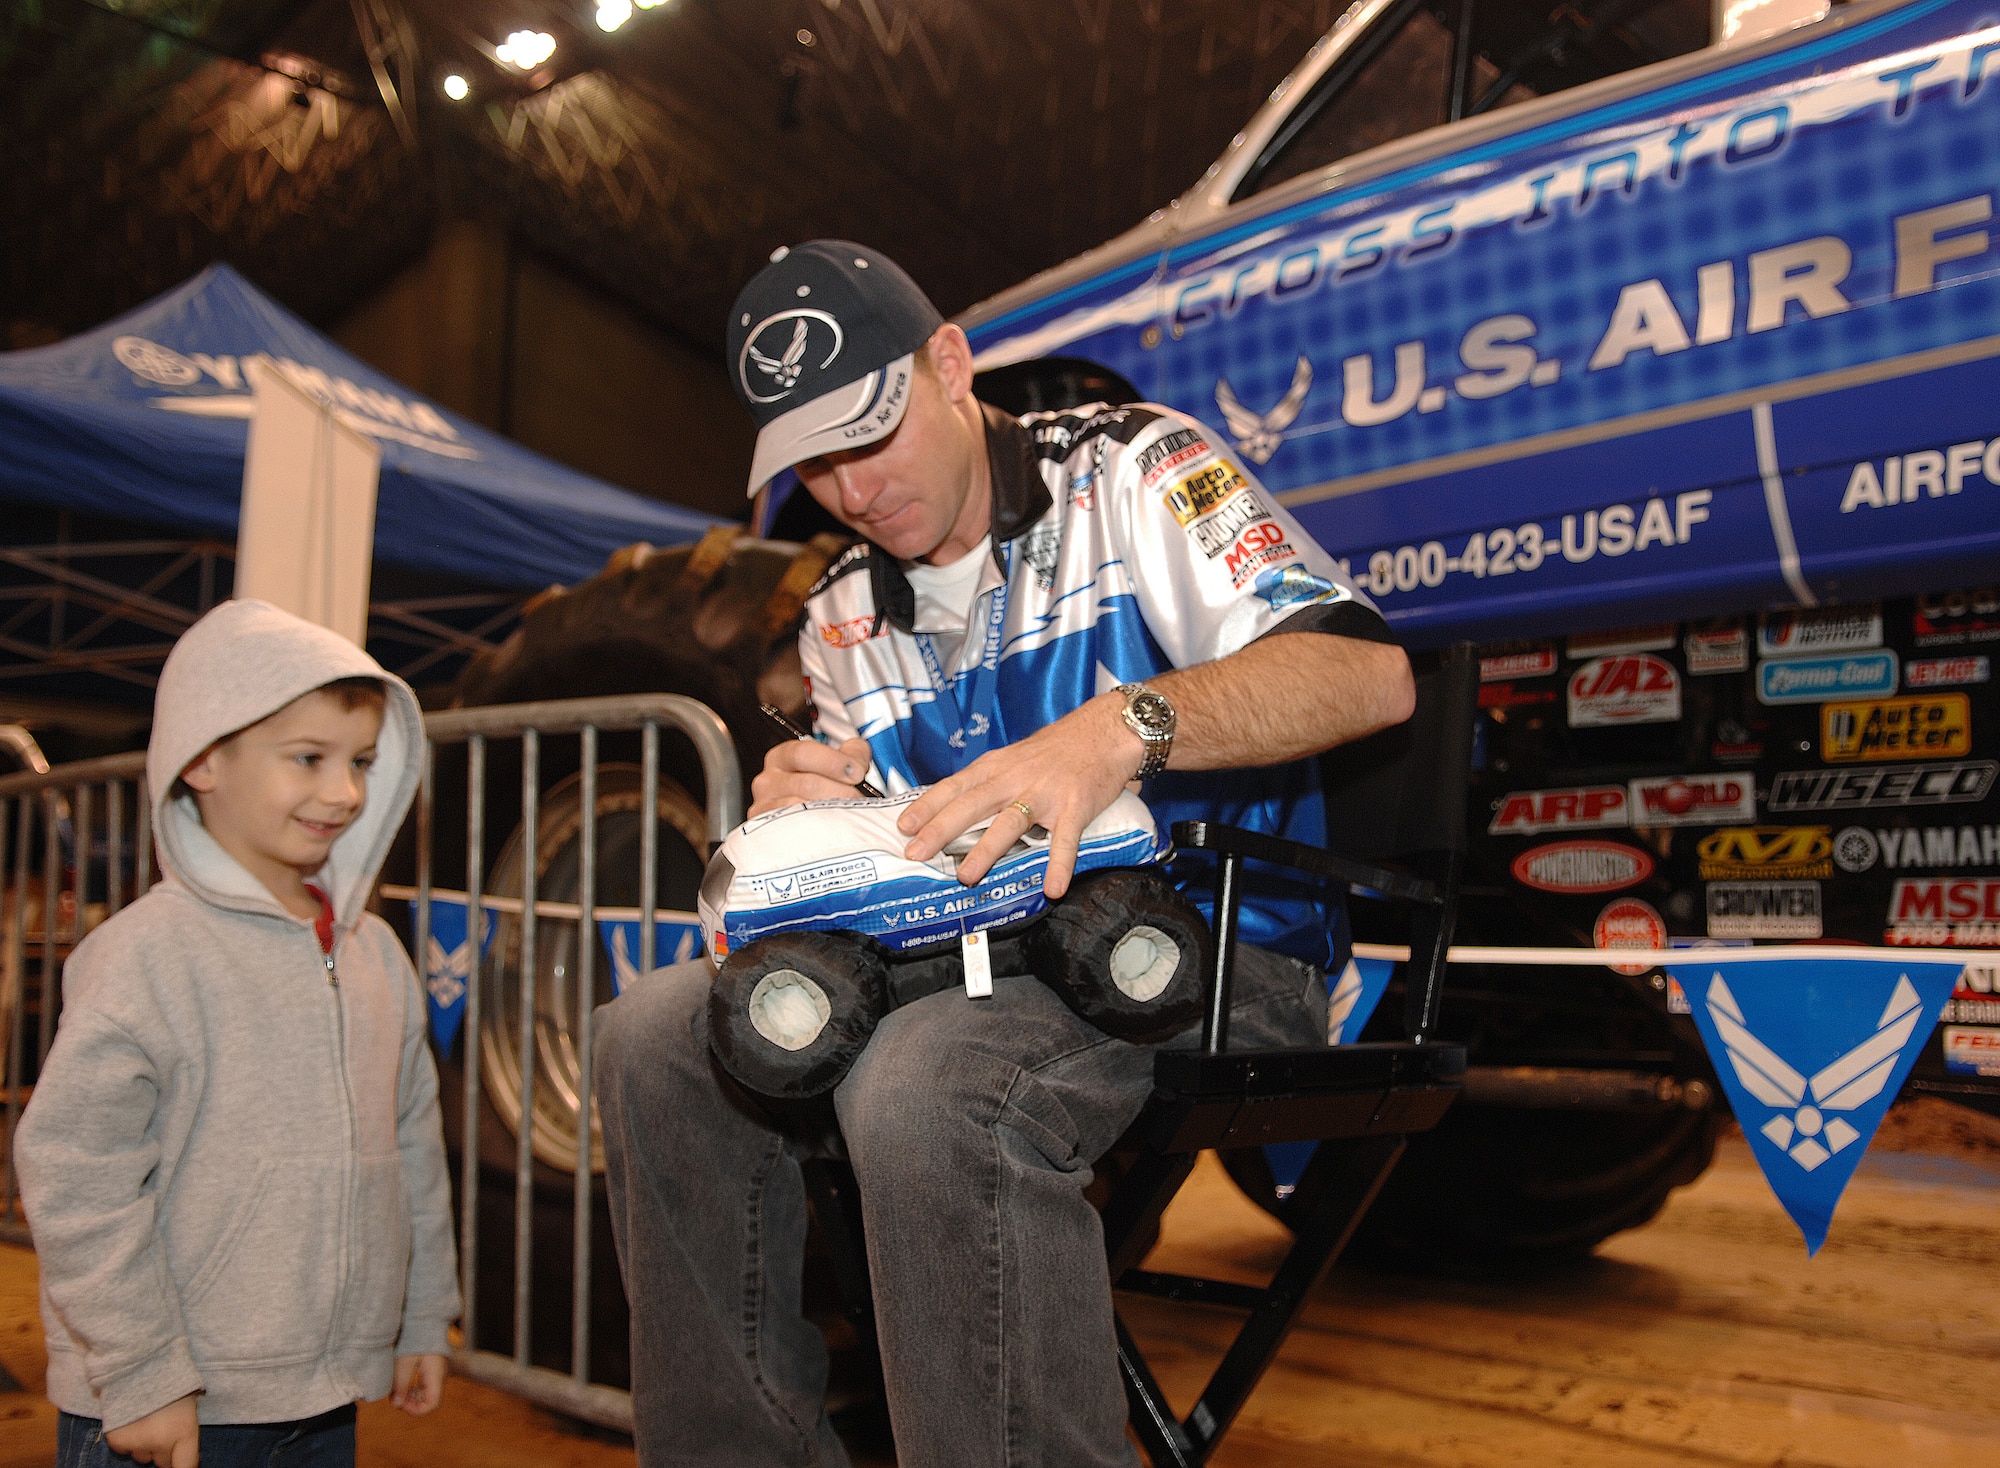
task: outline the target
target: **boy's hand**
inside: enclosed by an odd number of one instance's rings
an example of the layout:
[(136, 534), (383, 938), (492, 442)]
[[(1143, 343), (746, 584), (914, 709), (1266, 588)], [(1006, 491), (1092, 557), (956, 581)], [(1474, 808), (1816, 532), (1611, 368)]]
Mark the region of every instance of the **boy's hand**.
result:
[(433, 1353), (398, 1357), (395, 1361), (392, 1405), (414, 1416), (422, 1416), (434, 1410), (440, 1403), (448, 1363), (443, 1355)]
[(195, 1394), (190, 1394), (104, 1435), (104, 1441), (113, 1452), (130, 1457), (137, 1463), (156, 1465), (160, 1468), (199, 1468), (199, 1430)]

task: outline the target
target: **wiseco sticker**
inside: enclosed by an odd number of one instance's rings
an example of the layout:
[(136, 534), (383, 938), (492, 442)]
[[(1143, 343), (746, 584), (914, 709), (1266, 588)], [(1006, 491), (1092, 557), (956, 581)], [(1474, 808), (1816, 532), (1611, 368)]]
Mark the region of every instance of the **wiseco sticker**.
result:
[(1677, 721), (1681, 714), (1681, 690), (1678, 672), (1670, 663), (1648, 653), (1630, 653), (1598, 658), (1579, 668), (1568, 681), (1568, 723), (1573, 727), (1608, 727)]
[(1541, 891), (1566, 894), (1599, 894), (1621, 890), (1638, 884), (1653, 873), (1655, 862), (1648, 852), (1606, 841), (1585, 840), (1551, 843), (1520, 853), (1510, 866), (1515, 881)]
[(1716, 774), (1661, 777), (1629, 781), (1630, 803), (1629, 823), (1635, 826), (1716, 825), (1733, 822), (1752, 822), (1756, 819), (1754, 782), (1748, 774)]
[(1933, 696), (1825, 704), (1821, 708), (1822, 758), (1828, 762), (1880, 761), (1914, 758), (1947, 758), (1967, 754), (1970, 743), (1970, 699), (1962, 693)]
[(1624, 787), (1616, 785), (1512, 792), (1501, 799), (1488, 833), (1496, 835), (1526, 835), (1552, 830), (1627, 826), (1628, 793)]

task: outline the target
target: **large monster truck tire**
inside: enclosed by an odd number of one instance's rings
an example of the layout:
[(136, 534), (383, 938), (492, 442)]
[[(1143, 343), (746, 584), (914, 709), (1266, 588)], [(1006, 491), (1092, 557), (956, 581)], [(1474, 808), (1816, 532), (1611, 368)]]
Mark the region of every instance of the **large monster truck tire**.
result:
[(887, 963), (865, 939), (834, 932), (781, 933), (747, 945), (722, 963), (711, 988), (707, 1014), (711, 1050), (725, 1070), (752, 1093), (781, 1100), (802, 1100), (828, 1093), (843, 1079), (872, 1036), (887, 1006)]
[(1129, 870), (1110, 870), (1082, 876), (1025, 936), (1033, 971), (1083, 1019), (1112, 1037), (1140, 1043), (1161, 1040), (1195, 1023), (1201, 1016), (1210, 937), (1200, 913), (1158, 874)]
[[(1469, 1104), (1460, 1100), (1434, 1130), (1416, 1135), (1361, 1225), (1348, 1255), (1360, 1262), (1401, 1269), (1458, 1274), (1523, 1273), (1575, 1261), (1616, 1232), (1642, 1225), (1657, 1214), (1673, 1189), (1695, 1180), (1710, 1164), (1721, 1120), (1713, 1111), (1549, 1111)], [(1262, 1150), (1225, 1152), (1223, 1165), (1246, 1194), (1283, 1221), (1285, 1210)]]

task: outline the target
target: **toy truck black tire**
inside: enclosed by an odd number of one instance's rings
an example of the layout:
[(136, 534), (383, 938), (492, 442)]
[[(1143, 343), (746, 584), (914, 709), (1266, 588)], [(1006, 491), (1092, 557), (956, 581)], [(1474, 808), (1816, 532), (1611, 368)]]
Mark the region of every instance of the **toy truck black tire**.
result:
[(711, 987), (708, 1009), (710, 1048), (726, 1071), (754, 1094), (780, 1099), (806, 1099), (827, 1093), (840, 1082), (866, 1045), (887, 1007), (887, 967), (874, 945), (854, 935), (834, 932), (781, 933), (749, 944), (724, 961)]
[(1198, 911), (1159, 874), (1119, 868), (1083, 875), (1024, 937), (1032, 970), (1081, 1018), (1112, 1037), (1139, 1043), (1161, 1041), (1199, 1021), (1203, 1007), (1203, 982), (1212, 949), (1208, 928)]

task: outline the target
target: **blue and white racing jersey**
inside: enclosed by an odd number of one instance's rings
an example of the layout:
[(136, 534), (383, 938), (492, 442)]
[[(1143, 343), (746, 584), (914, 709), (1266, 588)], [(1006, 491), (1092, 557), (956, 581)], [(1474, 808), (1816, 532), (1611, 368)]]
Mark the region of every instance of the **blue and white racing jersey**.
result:
[[(1278, 503), (1194, 420), (1157, 405), (1098, 406), (1019, 419), (986, 408), (993, 492), (992, 547), (963, 637), (935, 637), (917, 627), (915, 593), (897, 560), (861, 542), (836, 561), (809, 596), (799, 642), (820, 738), (836, 743), (858, 734), (871, 744), (878, 782), (891, 792), (936, 782), (994, 748), (1019, 740), (1115, 686), (1225, 656), (1264, 636), (1303, 633), (1393, 641), (1380, 615)], [(1322, 845), (1326, 830), (1317, 765), (1303, 760), (1263, 769), (1161, 773), (1141, 793), (1165, 833), (1177, 819), (1206, 819)], [(1250, 868), (1240, 926), (1245, 940), (1327, 965), (1346, 953), (1345, 907), (1297, 876)], [(1212, 917), (1212, 864), (1203, 853), (1182, 853), (1172, 869), (1176, 882)]]

